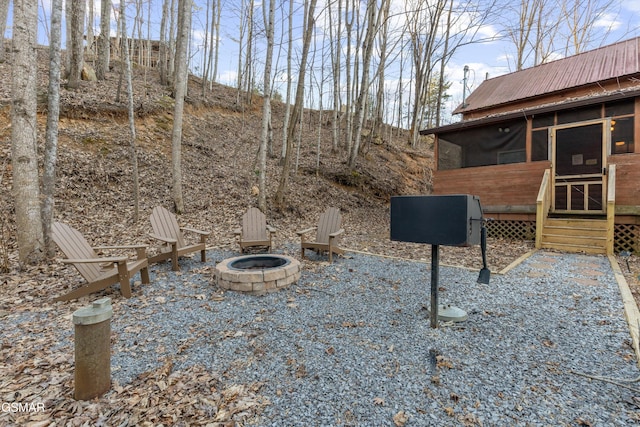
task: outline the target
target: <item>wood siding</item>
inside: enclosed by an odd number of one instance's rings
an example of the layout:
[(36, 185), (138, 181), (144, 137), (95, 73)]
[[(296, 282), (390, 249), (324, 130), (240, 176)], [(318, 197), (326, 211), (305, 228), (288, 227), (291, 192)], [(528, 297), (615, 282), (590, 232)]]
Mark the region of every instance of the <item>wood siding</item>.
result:
[[(635, 210), (635, 212), (623, 212), (637, 215), (640, 214), (640, 154), (636, 153), (632, 154), (614, 155), (608, 157), (608, 164), (616, 164), (616, 206), (624, 210)], [(636, 146), (639, 144), (636, 141)]]
[(540, 185), (545, 169), (549, 168), (549, 162), (539, 162), (510, 164), (448, 170), (434, 172), (434, 181), (433, 194), (441, 195), (448, 194), (471, 194), (479, 196), (484, 210), (496, 208), (507, 211), (511, 208), (515, 211), (531, 210), (535, 213), (536, 199)]

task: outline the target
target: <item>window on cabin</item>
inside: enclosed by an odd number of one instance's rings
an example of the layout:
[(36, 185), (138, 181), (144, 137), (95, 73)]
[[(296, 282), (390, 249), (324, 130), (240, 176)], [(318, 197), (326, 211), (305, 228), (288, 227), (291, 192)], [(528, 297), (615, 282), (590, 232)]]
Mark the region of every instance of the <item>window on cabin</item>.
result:
[(611, 149), (610, 154), (622, 154), (634, 152), (634, 121), (635, 99), (629, 99), (605, 104), (605, 117), (611, 117)]
[(472, 167), (526, 162), (526, 121), (522, 119), (478, 128), (466, 129), (440, 134), (438, 138), (438, 170), (444, 170)]
[(612, 118), (611, 123), (611, 154), (617, 154), (634, 153), (634, 140), (633, 136), (634, 130), (634, 117), (625, 117), (623, 118)]

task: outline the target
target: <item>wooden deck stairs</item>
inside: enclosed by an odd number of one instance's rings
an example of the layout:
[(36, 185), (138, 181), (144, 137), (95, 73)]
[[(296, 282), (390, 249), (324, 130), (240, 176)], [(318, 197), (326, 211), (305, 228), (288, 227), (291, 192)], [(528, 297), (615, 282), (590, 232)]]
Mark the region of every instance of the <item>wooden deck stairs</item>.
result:
[(607, 254), (607, 219), (577, 218), (555, 218), (549, 217), (544, 222), (541, 238), (540, 247), (568, 252), (576, 252), (594, 254)]
[(606, 196), (606, 215), (586, 215), (566, 214), (562, 216), (551, 214), (551, 190), (550, 169), (545, 170), (537, 199), (536, 218), (536, 248), (544, 248), (570, 252), (577, 252), (593, 254), (613, 254), (615, 219), (615, 190), (616, 164), (609, 165)]

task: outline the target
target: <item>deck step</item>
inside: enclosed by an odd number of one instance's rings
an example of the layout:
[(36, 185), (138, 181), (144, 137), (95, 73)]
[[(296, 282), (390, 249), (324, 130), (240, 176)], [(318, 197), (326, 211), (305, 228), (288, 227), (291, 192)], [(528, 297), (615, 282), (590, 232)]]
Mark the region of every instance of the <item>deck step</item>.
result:
[(607, 220), (597, 219), (563, 218), (549, 218), (545, 222), (542, 234), (541, 247), (560, 250), (568, 252), (579, 252), (593, 254), (606, 254), (607, 244)]

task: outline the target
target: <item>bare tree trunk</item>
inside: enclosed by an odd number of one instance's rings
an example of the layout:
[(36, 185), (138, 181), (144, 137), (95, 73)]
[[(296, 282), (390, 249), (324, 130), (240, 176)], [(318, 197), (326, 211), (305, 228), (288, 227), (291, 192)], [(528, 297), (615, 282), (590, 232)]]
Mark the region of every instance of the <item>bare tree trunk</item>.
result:
[(314, 31), (315, 20), (314, 16), (317, 0), (312, 0), (304, 4), (307, 8), (305, 19), (305, 27), (303, 35), (303, 46), (298, 77), (296, 93), (296, 100), (292, 111), (287, 134), (287, 148), (279, 184), (275, 198), (276, 204), (280, 210), (284, 209), (285, 195), (288, 183), (293, 143), (295, 137), (298, 124), (303, 106), (304, 88), (307, 58), (312, 35)]
[(372, 128), (372, 135), (376, 135), (381, 136), (382, 132), (382, 126), (384, 119), (384, 114), (385, 104), (384, 100), (385, 90), (385, 72), (387, 56), (388, 40), (389, 22), (390, 0), (383, 0), (381, 4), (381, 25), (382, 31), (379, 32), (379, 48), (380, 52), (377, 75), (378, 83), (375, 108), (375, 122)]
[(352, 68), (351, 63), (353, 55), (352, 54), (352, 41), (353, 25), (355, 14), (355, 8), (357, 8), (357, 2), (352, 0), (351, 8), (349, 8), (349, 0), (345, 2), (346, 8), (345, 26), (347, 34), (347, 49), (345, 65), (346, 73), (346, 102), (345, 106), (346, 120), (346, 134), (345, 138), (347, 157), (349, 156), (351, 151), (353, 124), (352, 85)]
[(377, 9), (376, 0), (369, 0), (367, 7), (367, 29), (363, 39), (364, 48), (362, 64), (362, 72), (360, 88), (360, 92), (357, 101), (355, 113), (356, 117), (356, 125), (354, 142), (348, 160), (348, 166), (353, 168), (355, 166), (361, 140), (362, 130), (365, 114), (369, 89), (369, 72), (375, 37), (377, 31), (379, 27), (379, 20), (381, 15), (376, 13)]
[[(131, 62), (128, 43), (124, 43), (124, 56), (123, 60), (125, 65), (125, 76), (127, 84), (128, 114), (129, 119), (130, 141), (130, 151), (132, 166), (134, 214), (133, 220), (135, 224), (139, 219), (139, 180), (137, 154), (136, 139), (136, 134), (134, 118), (134, 106), (132, 80)], [(126, 19), (121, 19), (121, 34), (126, 41)], [(124, 17), (125, 1), (120, 2), (120, 14)]]
[(4, 36), (6, 28), (9, 6), (9, 0), (0, 0), (0, 63), (4, 62), (6, 55), (4, 41)]
[(177, 26), (175, 17), (176, 1), (178, 0), (171, 0), (170, 8), (169, 12), (170, 16), (169, 28), (168, 61), (168, 80), (174, 85), (175, 63), (175, 59), (177, 49), (175, 45), (175, 35), (177, 31)]
[(71, 60), (71, 47), (72, 31), (71, 27), (72, 15), (73, 10), (71, 2), (64, 7), (65, 25), (66, 52), (63, 58), (64, 62), (64, 71), (63, 75), (68, 78), (70, 72)]
[(340, 98), (341, 100), (340, 92), (341, 74), (340, 70), (341, 60), (342, 15), (342, 0), (338, 0), (338, 9), (337, 13), (338, 19), (337, 25), (334, 34), (334, 26), (332, 20), (333, 14), (329, 3), (329, 22), (330, 40), (335, 41), (330, 43), (333, 78), (333, 109), (332, 132), (332, 152), (337, 153), (340, 136)]
[[(319, 169), (321, 149), (321, 141), (323, 126), (323, 115), (324, 77), (325, 68), (324, 59), (324, 54), (321, 58), (322, 63), (320, 69), (320, 80), (318, 86), (319, 95), (318, 118), (317, 132), (316, 155), (316, 161), (315, 165), (316, 171), (316, 176), (320, 175), (319, 174)], [(326, 45), (327, 39), (326, 41), (327, 33), (323, 31), (323, 46)], [(314, 44), (315, 46), (315, 39)], [(315, 54), (314, 59), (315, 61)]]
[(399, 74), (397, 94), (398, 98), (397, 103), (397, 120), (396, 124), (398, 133), (398, 136), (401, 128), (402, 128), (403, 110), (403, 95), (404, 87), (403, 83), (404, 73), (403, 75), (404, 67), (404, 51), (405, 47), (404, 42), (404, 33), (403, 31), (401, 45), (399, 67)]
[(191, 0), (179, 0), (179, 18), (178, 16), (179, 27), (178, 40), (176, 52), (176, 71), (175, 96), (174, 119), (172, 135), (172, 193), (176, 212), (181, 214), (184, 210), (184, 204), (182, 188), (181, 151), (184, 100), (185, 96), (188, 76), (188, 52), (187, 52), (191, 21)]
[[(296, 156), (294, 172), (297, 175), (299, 168), (300, 149), (301, 145), (302, 137), (302, 129), (304, 121), (304, 106), (301, 110), (299, 117), (299, 126), (297, 127), (296, 142)], [(309, 118), (311, 119), (311, 114), (309, 114)]]
[(71, 16), (70, 29), (71, 35), (70, 46), (72, 47), (67, 49), (67, 53), (70, 57), (68, 77), (68, 87), (72, 89), (78, 88), (81, 77), (81, 73), (83, 65), (83, 40), (85, 16), (85, 0), (72, 0), (71, 5)]
[(214, 64), (212, 80), (217, 82), (218, 76), (218, 66), (219, 52), (220, 30), (221, 8), (220, 0), (217, 0), (215, 30), (216, 37), (215, 38), (215, 49)]
[(152, 67), (152, 60), (151, 62), (152, 54), (151, 31), (151, 8), (152, 4), (149, 0), (147, 10), (147, 35), (146, 39), (145, 60), (144, 81), (145, 87), (147, 84), (147, 78), (149, 69)]
[(14, 205), (17, 229), (16, 233), (20, 265), (35, 264), (42, 260), (44, 248), (39, 186), (37, 147), (37, 128), (36, 115), (37, 111), (36, 74), (32, 71), (37, 68), (36, 55), (37, 1), (13, 0), (13, 46), (11, 132), (11, 145)]
[(98, 53), (98, 58), (96, 71), (96, 75), (99, 80), (104, 80), (109, 69), (110, 55), (110, 24), (111, 0), (101, 0), (100, 34), (97, 47)]
[[(283, 138), (281, 154), (281, 160), (283, 163), (287, 152), (287, 137), (290, 118), (291, 102), (291, 95), (292, 81), (289, 77), (287, 83), (285, 105), (285, 111), (283, 121)], [(287, 76), (292, 76), (292, 56), (293, 34), (293, 22), (294, 4), (293, 0), (289, 0), (288, 30), (288, 38), (287, 61)]]
[(160, 31), (159, 45), (158, 62), (159, 60), (158, 66), (160, 78), (160, 84), (166, 86), (168, 83), (168, 56), (167, 35), (167, 24), (169, 12), (169, 0), (163, 0), (162, 5), (162, 9)]
[[(260, 151), (258, 207), (264, 212), (266, 212), (266, 163), (269, 134), (269, 130), (271, 121), (271, 75), (272, 59), (274, 43), (275, 0), (269, 0), (268, 7), (268, 19), (265, 15), (265, 27), (267, 38), (267, 47), (264, 74), (264, 82), (262, 130)], [(264, 2), (263, 4), (263, 12), (264, 10)]]
[(95, 18), (94, 9), (94, 0), (89, 0), (88, 3), (87, 35), (86, 37), (87, 47), (87, 53), (95, 63), (95, 55), (96, 51), (95, 48), (94, 23)]
[(408, 23), (411, 40), (411, 46), (413, 61), (413, 65), (415, 70), (414, 79), (414, 89), (413, 106), (411, 114), (410, 131), (410, 141), (412, 147), (416, 147), (418, 142), (420, 121), (426, 99), (429, 84), (432, 74), (432, 63), (436, 60), (435, 55), (437, 44), (437, 32), (431, 30), (438, 27), (446, 2), (453, 0), (437, 0), (436, 2), (427, 6), (422, 10), (416, 12), (410, 18)]
[(446, 33), (444, 43), (442, 58), (440, 62), (439, 82), (437, 88), (437, 95), (435, 113), (435, 119), (433, 126), (440, 126), (442, 105), (445, 88), (445, 70), (449, 53), (449, 39), (451, 28), (451, 22), (453, 10), (453, 2), (450, 2), (447, 17), (447, 24), (445, 30)]
[(204, 42), (202, 60), (202, 64), (201, 97), (204, 98), (206, 91), (207, 83), (209, 79), (209, 71), (210, 57), (209, 46), (210, 38), (213, 32), (213, 22), (209, 25), (209, 16), (210, 18), (209, 10), (211, 6), (211, 0), (206, 0), (206, 9), (205, 16), (206, 20), (205, 25), (205, 33), (203, 37)]
[(239, 49), (238, 53), (237, 76), (237, 86), (236, 103), (240, 105), (240, 96), (243, 86), (243, 67), (242, 63), (243, 55), (243, 47), (245, 27), (245, 0), (240, 0), (240, 19), (238, 35), (238, 43)]
[(144, 65), (143, 60), (144, 55), (143, 54), (144, 50), (142, 34), (142, 0), (134, 0), (135, 10), (136, 10), (133, 22), (131, 37), (131, 45), (130, 57), (133, 56), (136, 63), (140, 65)]
[(45, 247), (47, 256), (52, 258), (55, 254), (55, 246), (51, 237), (51, 231), (53, 219), (56, 173), (58, 134), (59, 104), (59, 94), (61, 59), (61, 32), (62, 0), (52, 0), (51, 29), (51, 34), (49, 52), (49, 70), (48, 103), (45, 149), (43, 167), (42, 190), (42, 221)]
[(252, 104), (252, 100), (254, 85), (253, 60), (253, 50), (254, 36), (253, 36), (255, 24), (254, 23), (254, 0), (249, 0), (247, 24), (247, 43), (246, 56), (244, 64), (244, 77), (246, 101), (250, 106)]

